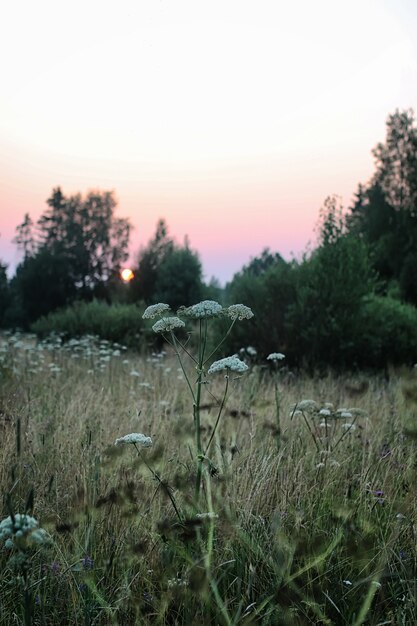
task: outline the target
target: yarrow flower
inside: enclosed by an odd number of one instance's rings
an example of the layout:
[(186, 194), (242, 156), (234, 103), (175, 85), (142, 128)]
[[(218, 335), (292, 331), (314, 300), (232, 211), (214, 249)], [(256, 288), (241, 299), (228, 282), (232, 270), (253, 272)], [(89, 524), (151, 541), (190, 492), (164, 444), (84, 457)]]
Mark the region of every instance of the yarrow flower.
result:
[(227, 307), (226, 313), (230, 319), (235, 320), (251, 319), (254, 315), (250, 307), (246, 306), (242, 304), (235, 304)]
[(319, 411), (319, 415), (326, 417), (330, 416), (331, 415), (331, 411), (329, 409), (325, 408), (324, 408)]
[(272, 353), (267, 356), (267, 360), (275, 361), (279, 361), (284, 359), (285, 357), (285, 355), (281, 353), (277, 353), (275, 352), (273, 353)]
[(152, 327), (153, 331), (156, 333), (162, 333), (173, 330), (177, 328), (185, 327), (185, 322), (175, 316), (171, 317), (165, 317), (157, 321)]
[(119, 438), (115, 440), (115, 445), (132, 444), (136, 444), (143, 448), (152, 447), (153, 443), (151, 438), (141, 433), (131, 433)]
[(249, 369), (247, 365), (236, 356), (230, 356), (214, 362), (209, 368), (208, 373), (209, 374), (224, 370), (228, 370), (240, 373), (247, 371)]
[(45, 544), (49, 542), (48, 536), (45, 530), (39, 527), (38, 521), (29, 515), (16, 513), (13, 517), (9, 516), (0, 522), (0, 541), (4, 541), (5, 548), (11, 549), (16, 543), (25, 546)]
[(147, 307), (143, 314), (142, 318), (145, 319), (153, 319), (157, 316), (169, 310), (170, 310), (170, 306), (167, 304), (163, 303), (159, 303)]
[(218, 316), (223, 310), (223, 308), (218, 302), (211, 300), (206, 300), (201, 302), (184, 309), (180, 312), (185, 315), (195, 319), (209, 318)]

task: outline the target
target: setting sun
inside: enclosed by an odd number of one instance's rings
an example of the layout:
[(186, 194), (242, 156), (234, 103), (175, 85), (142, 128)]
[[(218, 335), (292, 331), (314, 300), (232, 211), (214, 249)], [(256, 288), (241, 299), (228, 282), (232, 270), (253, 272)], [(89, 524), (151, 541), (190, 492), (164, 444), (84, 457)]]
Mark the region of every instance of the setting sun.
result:
[(129, 282), (133, 279), (134, 275), (133, 271), (129, 268), (126, 268), (121, 271), (121, 277), (124, 282)]

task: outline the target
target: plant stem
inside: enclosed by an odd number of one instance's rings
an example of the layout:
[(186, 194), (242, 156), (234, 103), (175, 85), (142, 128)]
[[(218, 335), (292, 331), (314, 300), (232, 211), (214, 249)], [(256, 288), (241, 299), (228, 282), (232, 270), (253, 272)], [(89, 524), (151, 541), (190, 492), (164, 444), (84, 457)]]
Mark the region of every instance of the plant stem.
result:
[(207, 455), (210, 446), (213, 439), (219, 423), (220, 419), (225, 403), (227, 395), (229, 382), (229, 375), (225, 375), (226, 380), (226, 384), (224, 393), (217, 418), (212, 432), (208, 443), (206, 447), (204, 455)]

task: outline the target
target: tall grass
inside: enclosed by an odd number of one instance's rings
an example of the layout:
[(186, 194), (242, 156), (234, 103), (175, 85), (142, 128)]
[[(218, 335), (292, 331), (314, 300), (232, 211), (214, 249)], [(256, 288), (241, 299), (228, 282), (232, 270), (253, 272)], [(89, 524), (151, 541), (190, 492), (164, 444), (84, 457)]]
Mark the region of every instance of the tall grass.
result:
[[(0, 395), (2, 518), (27, 509), (50, 535), (50, 544), (28, 549), (25, 559), (31, 602), (29, 614), (25, 608), (21, 553), (1, 548), (0, 624), (95, 624), (167, 624), (364, 625), (417, 623), (415, 528), (416, 514), (414, 420), (416, 416), (412, 400), (417, 381), (411, 374), (393, 375), (389, 382), (381, 378), (311, 378), (283, 373), (278, 380), (280, 420), (279, 449), (276, 436), (276, 379), (259, 364), (230, 386), (224, 417), (211, 444), (211, 468), (204, 475), (200, 494), (205, 508), (195, 512), (196, 466), (191, 453), (194, 444), (193, 419), (186, 383), (174, 354), (158, 354), (145, 358), (98, 345), (97, 350), (46, 344), (40, 350), (33, 340), (6, 338), (2, 345)], [(315, 413), (297, 414), (295, 404), (313, 398), (320, 408), (331, 402), (335, 408), (360, 408), (353, 428), (341, 438), (342, 420), (329, 418), (327, 429)], [(200, 414), (202, 443), (208, 442), (217, 417), (225, 381), (220, 378), (203, 388)], [(114, 446), (115, 438), (137, 430), (151, 436), (155, 445), (139, 457), (132, 446)], [(173, 496), (184, 517), (179, 522), (169, 496)]]

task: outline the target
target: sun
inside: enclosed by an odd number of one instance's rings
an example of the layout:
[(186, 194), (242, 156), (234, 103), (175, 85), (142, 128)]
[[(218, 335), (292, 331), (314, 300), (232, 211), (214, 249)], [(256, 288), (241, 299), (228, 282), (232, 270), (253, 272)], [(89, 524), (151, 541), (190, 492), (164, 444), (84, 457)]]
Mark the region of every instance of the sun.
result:
[(122, 270), (120, 274), (123, 281), (126, 283), (130, 282), (134, 277), (134, 275), (133, 271), (129, 268), (126, 268)]

